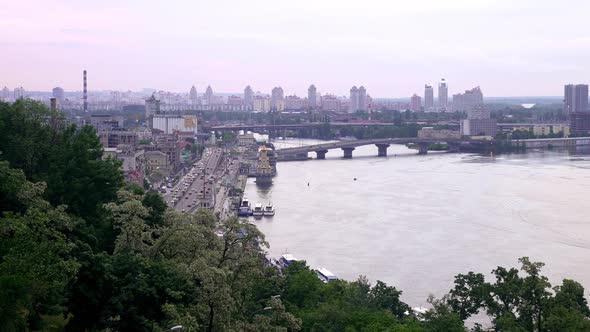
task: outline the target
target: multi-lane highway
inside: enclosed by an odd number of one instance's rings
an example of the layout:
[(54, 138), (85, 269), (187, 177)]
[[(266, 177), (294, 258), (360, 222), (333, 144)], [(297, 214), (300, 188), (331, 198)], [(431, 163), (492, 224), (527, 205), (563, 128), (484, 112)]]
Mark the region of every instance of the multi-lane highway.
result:
[(164, 197), (169, 206), (173, 207), (179, 211), (188, 212), (200, 207), (209, 208), (214, 206), (215, 202), (215, 183), (219, 175), (219, 167), (223, 156), (222, 149), (218, 148), (206, 148), (200, 161), (196, 162), (190, 170), (182, 178), (177, 185), (167, 191), (164, 195)]

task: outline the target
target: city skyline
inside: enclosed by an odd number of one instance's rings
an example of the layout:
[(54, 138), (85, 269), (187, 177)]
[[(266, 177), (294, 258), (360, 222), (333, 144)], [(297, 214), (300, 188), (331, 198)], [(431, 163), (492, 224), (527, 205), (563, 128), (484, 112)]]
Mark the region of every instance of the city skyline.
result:
[[(373, 1), (366, 3), (342, 3), (332, 0), (283, 3), (256, 0), (256, 5), (231, 1), (200, 4), (178, 1), (178, 5), (162, 7), (155, 2), (129, 2), (103, 1), (99, 3), (76, 2), (67, 0), (51, 2), (26, 0), (0, 4), (0, 40), (4, 46), (3, 61), (11, 64), (0, 69), (1, 85), (47, 91), (57, 86), (69, 91), (80, 90), (80, 71), (89, 70), (89, 90), (137, 90), (148, 88), (170, 91), (183, 91), (194, 84), (200, 92), (209, 84), (218, 91), (237, 92), (250, 84), (257, 91), (269, 91), (278, 84), (286, 91), (305, 97), (309, 84), (314, 83), (320, 92), (346, 95), (354, 81), (367, 87), (374, 98), (410, 96), (424, 84), (436, 85), (440, 76), (449, 79), (450, 94), (475, 86), (485, 86), (488, 96), (552, 96), (561, 94), (563, 84), (585, 82), (590, 75), (590, 34), (583, 24), (584, 13), (590, 11), (590, 3), (575, 0), (565, 7), (554, 1), (473, 1), (457, 0), (444, 2), (425, 0), (408, 3)], [(348, 24), (350, 17), (355, 17), (356, 25)]]

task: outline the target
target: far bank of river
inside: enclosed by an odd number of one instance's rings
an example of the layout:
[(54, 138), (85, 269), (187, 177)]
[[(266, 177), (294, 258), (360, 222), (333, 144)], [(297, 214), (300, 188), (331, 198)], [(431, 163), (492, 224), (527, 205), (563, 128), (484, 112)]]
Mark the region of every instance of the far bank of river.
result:
[[(307, 262), (311, 267), (326, 267), (341, 278), (352, 280), (363, 274), (373, 281), (382, 280), (403, 290), (403, 299), (411, 305), (424, 305), (429, 294), (441, 296), (451, 288), (454, 275), (470, 271), (488, 273), (497, 266), (518, 266), (517, 258), (524, 256), (547, 263), (545, 273), (553, 284), (560, 283), (562, 278), (572, 278), (590, 288), (590, 220), (585, 203), (590, 191), (590, 157), (584, 154), (576, 155), (555, 151), (541, 151), (499, 156), (494, 158), (465, 154), (429, 154), (422, 157), (404, 146), (391, 145), (388, 158), (378, 158), (376, 146), (357, 147), (352, 160), (342, 160), (341, 151), (329, 151), (326, 160), (280, 162), (273, 186), (267, 189), (259, 189), (251, 178), (246, 185), (246, 196), (254, 203), (272, 201), (276, 209), (275, 217), (254, 220), (270, 244), (270, 255), (277, 258), (286, 251)], [(289, 140), (275, 144), (297, 145), (318, 142), (309, 140)]]

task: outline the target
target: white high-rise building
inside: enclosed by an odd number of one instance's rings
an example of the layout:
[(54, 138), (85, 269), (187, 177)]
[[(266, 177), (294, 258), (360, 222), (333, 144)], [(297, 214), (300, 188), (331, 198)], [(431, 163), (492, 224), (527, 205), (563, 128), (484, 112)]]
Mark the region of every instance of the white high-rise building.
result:
[(366, 89), (362, 86), (358, 88), (355, 86), (353, 86), (350, 91), (350, 98), (349, 113), (353, 113), (357, 111), (367, 111), (368, 99)]
[(318, 105), (317, 102), (317, 91), (316, 87), (312, 84), (308, 89), (308, 104), (310, 109), (316, 109)]
[(362, 111), (366, 111), (367, 109), (367, 97), (366, 90), (362, 85), (358, 90), (358, 110)]
[(209, 85), (206, 90), (205, 94), (205, 98), (207, 102), (208, 105), (210, 105), (212, 104), (213, 96), (213, 91), (210, 85)]
[(272, 89), (271, 96), (271, 110), (280, 110), (284, 107), (283, 103), (284, 97), (284, 93), (282, 88), (280, 87), (276, 87)]
[(253, 90), (248, 84), (244, 90), (244, 102), (246, 106), (247, 109), (252, 109), (253, 99)]
[(7, 101), (10, 99), (10, 91), (6, 86), (2, 89), (1, 98), (2, 100)]
[(15, 101), (21, 98), (24, 98), (25, 96), (25, 90), (22, 86), (14, 89), (14, 99)]
[(193, 85), (190, 90), (189, 94), (189, 98), (191, 106), (196, 106), (198, 103), (198, 96), (197, 91), (194, 85)]
[(446, 110), (448, 105), (448, 86), (446, 81), (443, 77), (439, 83), (438, 88), (438, 107), (442, 110)]
[(353, 86), (350, 91), (349, 111), (351, 113), (357, 112), (358, 108), (359, 91), (358, 88), (355, 86)]

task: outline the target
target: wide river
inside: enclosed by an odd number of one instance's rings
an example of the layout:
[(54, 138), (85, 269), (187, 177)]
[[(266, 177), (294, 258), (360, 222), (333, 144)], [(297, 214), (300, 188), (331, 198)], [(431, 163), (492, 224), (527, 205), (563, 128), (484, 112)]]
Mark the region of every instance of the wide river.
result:
[[(325, 267), (341, 278), (354, 281), (359, 275), (366, 275), (372, 283), (381, 280), (402, 290), (404, 300), (412, 306), (425, 305), (429, 293), (439, 297), (448, 292), (456, 274), (474, 271), (488, 274), (497, 266), (518, 267), (517, 258), (524, 256), (546, 263), (544, 271), (553, 285), (559, 284), (564, 277), (580, 281), (588, 290), (590, 282), (590, 159), (588, 155), (542, 151), (493, 157), (465, 154), (430, 153), (422, 157), (404, 146), (391, 145), (388, 158), (378, 158), (375, 145), (356, 148), (353, 160), (343, 160), (341, 150), (330, 150), (326, 160), (278, 162), (278, 173), (270, 189), (259, 189), (251, 178), (246, 186), (246, 196), (254, 203), (272, 201), (277, 212), (273, 218), (252, 219), (266, 236), (272, 258), (288, 252), (305, 261), (313, 268)], [(314, 141), (293, 140), (279, 142), (278, 147), (314, 143)]]

